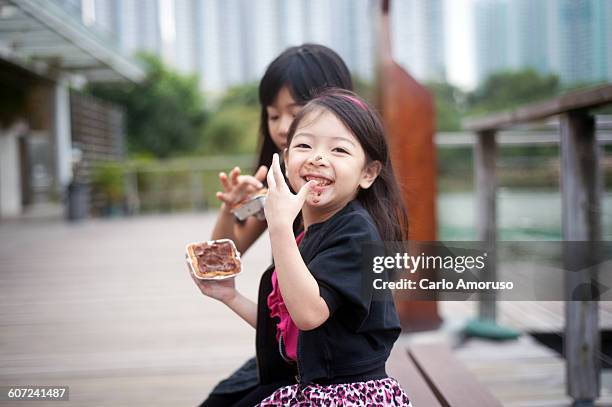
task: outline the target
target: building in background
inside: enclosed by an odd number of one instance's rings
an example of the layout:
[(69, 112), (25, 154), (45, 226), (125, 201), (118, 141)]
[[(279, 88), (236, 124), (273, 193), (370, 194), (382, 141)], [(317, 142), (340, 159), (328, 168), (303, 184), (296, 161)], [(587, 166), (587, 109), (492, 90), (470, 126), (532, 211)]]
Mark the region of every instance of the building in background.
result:
[(65, 199), (68, 186), (73, 179), (73, 160), (80, 155), (84, 164), (96, 160), (116, 159), (122, 157), (123, 129), (122, 112), (113, 107), (77, 93), (74, 89), (88, 82), (105, 81), (140, 81), (146, 74), (137, 63), (124, 55), (108, 42), (84, 25), (85, 21), (93, 22), (94, 3), (77, 0), (38, 1), (34, 0), (2, 0), (0, 4), (0, 218), (16, 217), (47, 207), (50, 201), (61, 202)]
[[(229, 86), (259, 79), (272, 59), (287, 47), (307, 42), (314, 42), (329, 46), (340, 54), (354, 74), (365, 79), (372, 79), (374, 74), (373, 3), (368, 0), (150, 0), (82, 0), (83, 4), (94, 2), (84, 9), (95, 11), (88, 16), (94, 26), (117, 42), (123, 53), (132, 54), (138, 50), (146, 50), (158, 54), (170, 65), (182, 72), (198, 74), (203, 91), (219, 95)], [(445, 79), (443, 0), (406, 0), (393, 3), (397, 10), (392, 13), (399, 16), (394, 21), (395, 52), (401, 64), (420, 80)], [(416, 27), (406, 21), (419, 22)]]
[(612, 45), (612, 37), (610, 29), (612, 22), (612, 3), (608, 0), (562, 0), (553, 3), (553, 11), (558, 20), (558, 32), (559, 38), (558, 57), (559, 65), (557, 69), (563, 81), (569, 83), (580, 83), (600, 81), (605, 79), (612, 80), (612, 75), (610, 75), (609, 56)]
[(476, 64), (476, 70), (478, 82), (482, 82), (491, 73), (503, 70), (512, 69), (511, 62), (512, 58), (510, 49), (509, 26), (508, 10), (510, 6), (507, 1), (499, 0), (480, 0), (476, 5), (474, 12), (476, 47), (475, 46)]
[(445, 66), (446, 66), (444, 32), (445, 26), (444, 17), (444, 0), (405, 0), (391, 2), (392, 33), (393, 51), (397, 61), (415, 77), (420, 80), (428, 80), (445, 81), (446, 77)]
[(82, 2), (82, 19), (84, 24), (91, 27), (107, 38), (125, 54), (131, 56), (138, 51), (145, 51), (157, 54), (162, 54), (162, 26), (159, 21), (166, 19), (161, 12), (161, 0), (144, 1), (140, 0), (71, 0)]
[(477, 75), (479, 84), (495, 71), (532, 68), (543, 74), (553, 73), (558, 74), (563, 84), (582, 84), (612, 80), (611, 52), (612, 46), (612, 2), (606, 0), (477, 0), (475, 4), (476, 56)]

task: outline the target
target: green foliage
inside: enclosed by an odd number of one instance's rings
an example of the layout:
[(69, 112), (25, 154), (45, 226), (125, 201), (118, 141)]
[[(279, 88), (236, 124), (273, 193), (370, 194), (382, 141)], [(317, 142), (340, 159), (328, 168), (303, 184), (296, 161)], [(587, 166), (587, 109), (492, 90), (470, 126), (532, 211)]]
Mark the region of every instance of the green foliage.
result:
[(260, 116), (260, 109), (257, 82), (234, 86), (228, 89), (220, 100), (217, 108), (211, 113), (203, 132), (199, 145), (198, 151), (206, 155), (217, 154), (233, 154), (254, 153), (257, 145)]
[(448, 83), (442, 82), (429, 82), (425, 85), (433, 94), (435, 102), (436, 114), (436, 123), (437, 131), (461, 131), (461, 121), (465, 108), (466, 95), (458, 88)]
[(94, 164), (92, 168), (91, 183), (94, 193), (98, 193), (102, 195), (107, 203), (111, 205), (121, 203), (125, 195), (124, 170), (124, 164), (117, 162), (99, 162)]
[(474, 92), (469, 97), (469, 102), (472, 112), (477, 114), (512, 109), (524, 104), (533, 102), (553, 97), (559, 94), (561, 89), (558, 77), (555, 75), (541, 75), (532, 69), (527, 69), (514, 72), (501, 72), (490, 75), (484, 83)]
[(259, 108), (246, 105), (231, 105), (222, 107), (213, 113), (204, 130), (204, 136), (201, 143), (200, 151), (206, 155), (213, 154), (223, 154), (254, 153), (257, 145), (259, 122)]
[(129, 153), (148, 152), (158, 157), (166, 157), (175, 153), (192, 151), (200, 140), (206, 119), (202, 97), (199, 91), (197, 78), (193, 76), (185, 76), (166, 68), (157, 56), (142, 54), (138, 56), (146, 67), (147, 75), (144, 81), (134, 84), (92, 84), (88, 89), (91, 94), (124, 107), (126, 112), (128, 144)]
[(247, 106), (257, 108), (259, 108), (258, 82), (251, 82), (251, 83), (234, 86), (228, 89), (220, 101), (219, 108), (225, 108), (233, 106)]

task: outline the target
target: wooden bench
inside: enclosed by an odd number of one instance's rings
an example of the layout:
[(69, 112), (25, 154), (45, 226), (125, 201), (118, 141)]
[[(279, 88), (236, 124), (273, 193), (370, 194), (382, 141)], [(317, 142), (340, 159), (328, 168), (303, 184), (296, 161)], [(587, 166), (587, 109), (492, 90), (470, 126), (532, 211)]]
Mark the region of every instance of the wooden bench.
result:
[(459, 406), (502, 407), (501, 403), (453, 356), (448, 346), (437, 344), (415, 344), (408, 346), (396, 344), (387, 363), (387, 373), (399, 382), (409, 397), (414, 407), (452, 407)]

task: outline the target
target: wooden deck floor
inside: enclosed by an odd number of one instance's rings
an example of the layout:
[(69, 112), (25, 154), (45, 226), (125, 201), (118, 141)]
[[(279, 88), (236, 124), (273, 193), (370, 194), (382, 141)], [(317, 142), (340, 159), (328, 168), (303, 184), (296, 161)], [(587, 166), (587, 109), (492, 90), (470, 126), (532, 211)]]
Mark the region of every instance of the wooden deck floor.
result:
[[(435, 332), (407, 335), (401, 337), (405, 344), (412, 341), (431, 342), (445, 342), (454, 348), (454, 353), (468, 368), (506, 407), (570, 407), (572, 403), (570, 398), (566, 396), (564, 359), (553, 350), (543, 345), (529, 335), (522, 335), (517, 341), (497, 342), (478, 339), (460, 340), (457, 334), (468, 319), (474, 318), (477, 314), (477, 302), (444, 302), (439, 304), (445, 322), (441, 329)], [(562, 333), (564, 321), (564, 302), (507, 301), (498, 303), (498, 320), (500, 325), (513, 328), (523, 333)], [(612, 370), (602, 370), (601, 394), (595, 406), (612, 406)], [(612, 302), (600, 302), (600, 328), (612, 329)]]
[[(71, 403), (54, 402), (50, 405), (109, 406), (192, 406), (204, 399), (215, 383), (254, 354), (254, 330), (221, 304), (205, 297), (198, 291), (187, 273), (183, 255), (185, 243), (209, 238), (215, 214), (162, 217), (146, 217), (123, 220), (91, 221), (75, 225), (60, 223), (6, 223), (0, 227), (0, 385), (26, 384), (69, 385)], [(245, 268), (237, 284), (250, 298), (255, 298), (259, 275), (271, 259), (268, 242), (263, 237), (244, 258)], [(40, 401), (30, 405), (41, 406)]]
[[(222, 305), (201, 295), (187, 274), (183, 256), (185, 243), (208, 238), (216, 214), (211, 213), (89, 221), (74, 225), (58, 222), (7, 222), (0, 225), (0, 385), (70, 385), (70, 402), (20, 402), (19, 406), (194, 406), (205, 398), (214, 384), (254, 354), (254, 331)], [(508, 406), (540, 406), (567, 405), (563, 397), (563, 361), (552, 352), (527, 338), (504, 345), (471, 341), (456, 350), (457, 355)], [(254, 300), (260, 274), (271, 260), (267, 237), (263, 237), (244, 257), (244, 272), (237, 280), (238, 287)], [(470, 315), (473, 303), (448, 303), (441, 306), (451, 329), (441, 331), (438, 335), (451, 335), (464, 318)], [(602, 405), (611, 405), (612, 384), (605, 378)], [(408, 335), (401, 340), (428, 340), (427, 335)], [(516, 309), (507, 315), (519, 321), (526, 321)], [(559, 320), (549, 315), (544, 324)]]

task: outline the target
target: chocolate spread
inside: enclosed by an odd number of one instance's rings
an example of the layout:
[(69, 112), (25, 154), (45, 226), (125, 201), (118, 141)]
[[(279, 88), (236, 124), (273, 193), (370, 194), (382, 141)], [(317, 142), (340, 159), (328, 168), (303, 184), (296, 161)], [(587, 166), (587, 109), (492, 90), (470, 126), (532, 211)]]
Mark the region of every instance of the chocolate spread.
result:
[(233, 253), (233, 248), (230, 242), (225, 242), (221, 243), (213, 243), (211, 244), (205, 243), (194, 246), (194, 253), (197, 259), (199, 269), (201, 273), (220, 272), (229, 272), (237, 268), (236, 260)]

